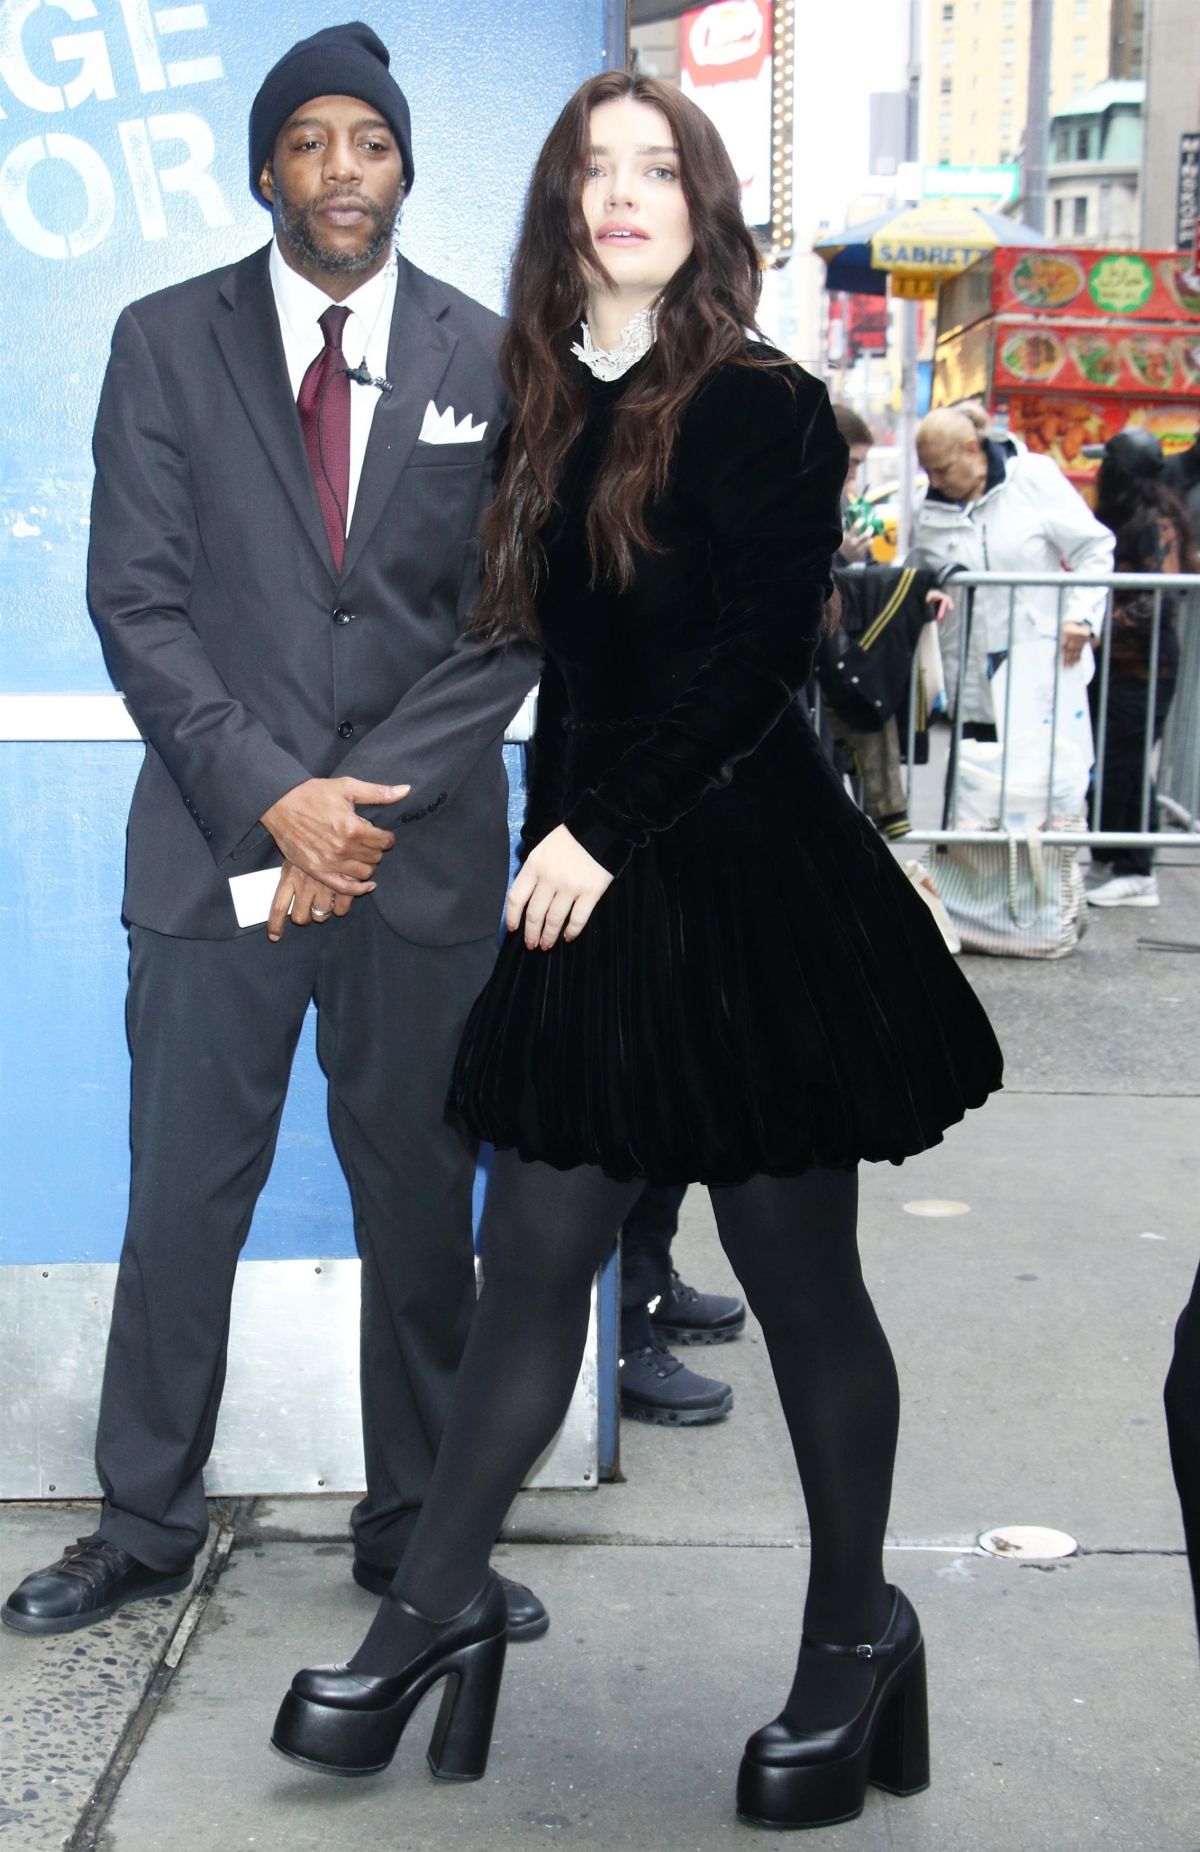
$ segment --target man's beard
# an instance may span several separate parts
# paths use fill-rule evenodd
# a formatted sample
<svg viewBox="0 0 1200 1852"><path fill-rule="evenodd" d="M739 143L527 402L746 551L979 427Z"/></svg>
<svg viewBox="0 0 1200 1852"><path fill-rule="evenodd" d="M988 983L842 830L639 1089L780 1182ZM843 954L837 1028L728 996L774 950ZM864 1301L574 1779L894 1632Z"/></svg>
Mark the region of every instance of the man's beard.
<svg viewBox="0 0 1200 1852"><path fill-rule="evenodd" d="M292 207L278 196L275 203L276 223L288 243L315 270L331 276L346 276L370 271L393 242L403 200L401 193L391 207L376 206L358 194L333 195ZM356 252L328 247L319 238L316 215L320 207L339 197L351 198L365 210L374 223L373 232L365 247Z"/></svg>

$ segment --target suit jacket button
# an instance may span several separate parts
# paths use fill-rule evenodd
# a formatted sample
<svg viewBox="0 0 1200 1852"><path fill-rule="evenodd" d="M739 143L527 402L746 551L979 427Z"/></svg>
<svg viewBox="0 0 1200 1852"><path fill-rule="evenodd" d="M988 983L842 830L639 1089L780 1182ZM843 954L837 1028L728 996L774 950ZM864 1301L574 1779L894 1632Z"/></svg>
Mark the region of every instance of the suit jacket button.
<svg viewBox="0 0 1200 1852"><path fill-rule="evenodd" d="M332 621L337 625L345 625L350 623L353 619L354 613L342 607L336 607L332 613Z"/></svg>
<svg viewBox="0 0 1200 1852"><path fill-rule="evenodd" d="M349 739L354 736L355 729L353 723L348 721L344 721L338 725L337 730L338 735L343 739Z"/></svg>

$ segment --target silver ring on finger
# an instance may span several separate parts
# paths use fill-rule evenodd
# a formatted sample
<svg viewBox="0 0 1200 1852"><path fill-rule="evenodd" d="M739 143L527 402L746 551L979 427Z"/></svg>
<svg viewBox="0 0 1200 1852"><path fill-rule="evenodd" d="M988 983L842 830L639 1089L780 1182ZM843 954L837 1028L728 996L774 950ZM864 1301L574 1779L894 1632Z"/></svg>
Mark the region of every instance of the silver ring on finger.
<svg viewBox="0 0 1200 1852"><path fill-rule="evenodd" d="M310 908L310 914L312 918L319 921L323 921L331 916L332 909L321 909L314 906Z"/></svg>

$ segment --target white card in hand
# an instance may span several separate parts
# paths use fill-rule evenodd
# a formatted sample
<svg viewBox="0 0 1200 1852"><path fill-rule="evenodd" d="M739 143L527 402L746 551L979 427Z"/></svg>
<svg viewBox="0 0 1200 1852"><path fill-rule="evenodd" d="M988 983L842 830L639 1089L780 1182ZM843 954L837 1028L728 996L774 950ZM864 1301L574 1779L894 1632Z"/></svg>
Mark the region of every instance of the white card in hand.
<svg viewBox="0 0 1200 1852"><path fill-rule="evenodd" d="M230 878L228 882L239 928L244 928L266 924L278 885L282 864L273 867Z"/></svg>

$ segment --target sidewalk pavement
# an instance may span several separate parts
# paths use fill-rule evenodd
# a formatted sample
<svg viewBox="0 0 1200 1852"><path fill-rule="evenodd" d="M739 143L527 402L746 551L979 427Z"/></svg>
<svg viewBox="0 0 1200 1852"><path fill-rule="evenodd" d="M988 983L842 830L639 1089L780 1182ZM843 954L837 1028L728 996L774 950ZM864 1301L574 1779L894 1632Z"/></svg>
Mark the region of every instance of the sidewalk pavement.
<svg viewBox="0 0 1200 1852"><path fill-rule="evenodd" d="M1200 960L1138 945L1139 939L1200 940L1200 868L1163 867L1160 912L1104 914L1075 958L1053 965L965 959L1009 1057L1007 1093L904 1168L867 1167L863 1181L863 1263L896 1351L905 1398L887 1567L922 1612L929 1652L935 1778L929 1793L903 1802L873 1792L860 1822L812 1835L807 1845L919 1852L1196 1852L1200 1836L1195 1774L1200 1668L1160 1404L1173 1327L1200 1252L1195 1176ZM797 1842L737 1825L732 1790L743 1737L777 1710L787 1690L806 1572L804 1516L761 1341L753 1325L741 1342L688 1358L733 1381L735 1412L715 1429L622 1428L623 1483L592 1492L524 1494L511 1517L501 1565L544 1595L553 1617L547 1638L511 1650L488 1778L465 1789L431 1782L422 1759L433 1712L423 1708L387 1775L355 1783L306 1776L266 1748L275 1707L297 1665L346 1655L371 1609L349 1578L348 1498L262 1500L215 1512L208 1559L189 1594L130 1607L99 1628L46 1641L1 1634L0 1842L18 1852L235 1852L384 1852L568 1846L581 1852L716 1852ZM88 1508L41 1505L0 1509L0 1579L4 1589L92 1522ZM999 1560L977 1551L981 1531L1014 1522L1055 1526L1079 1539L1080 1554L1055 1564ZM689 1194L678 1253L685 1276L712 1290L732 1289L703 1191ZM960 1215L911 1214L929 1201L965 1203Z"/></svg>

